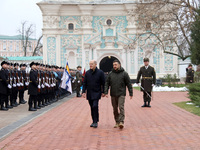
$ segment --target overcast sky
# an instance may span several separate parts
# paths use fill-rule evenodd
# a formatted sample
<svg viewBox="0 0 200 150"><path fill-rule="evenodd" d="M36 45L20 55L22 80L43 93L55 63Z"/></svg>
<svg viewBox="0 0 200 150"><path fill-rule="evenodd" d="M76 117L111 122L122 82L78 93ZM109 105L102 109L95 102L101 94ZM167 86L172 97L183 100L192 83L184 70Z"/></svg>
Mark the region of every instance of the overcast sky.
<svg viewBox="0 0 200 150"><path fill-rule="evenodd" d="M17 29L19 29L21 26L21 22L24 21L29 21L26 23L31 24L35 24L36 28L36 33L34 37L38 38L42 33L42 29L41 31L42 25L42 14L39 8L36 4L38 2L43 1L41 0L0 0L0 35L16 35L18 34Z"/></svg>

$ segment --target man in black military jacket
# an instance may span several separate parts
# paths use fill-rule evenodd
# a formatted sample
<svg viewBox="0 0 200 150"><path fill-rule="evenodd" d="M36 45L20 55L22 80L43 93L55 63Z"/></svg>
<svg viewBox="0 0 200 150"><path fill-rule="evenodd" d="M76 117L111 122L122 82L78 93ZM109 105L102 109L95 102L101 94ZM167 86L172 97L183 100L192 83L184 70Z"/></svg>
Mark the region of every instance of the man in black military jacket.
<svg viewBox="0 0 200 150"><path fill-rule="evenodd" d="M80 66L77 67L76 78L76 87L77 97L81 97L80 92L80 88L82 85L82 72L81 71L82 67Z"/></svg>
<svg viewBox="0 0 200 150"><path fill-rule="evenodd" d="M193 83L194 81L194 71L192 67L192 64L190 64L189 64L187 69L186 67L186 83Z"/></svg>
<svg viewBox="0 0 200 150"><path fill-rule="evenodd" d="M36 108L37 104L38 87L37 78L37 76L36 65L33 61L30 65L31 69L30 74L30 81L28 89L28 94L30 95L28 105L29 103L29 111L35 111L38 109L35 109ZM35 107L34 109L33 107L33 103L34 101L34 106Z"/></svg>
<svg viewBox="0 0 200 150"><path fill-rule="evenodd" d="M156 81L156 74L154 68L149 65L149 60L148 58L144 58L144 66L140 68L139 73L138 71L137 79L136 83L139 83L140 78L142 75L141 84L141 91L143 91L143 93L144 105L141 107L151 107L150 103L151 101L151 95L152 87L155 85ZM148 101L148 105L147 103Z"/></svg>
<svg viewBox="0 0 200 150"><path fill-rule="evenodd" d="M16 62L14 65L14 71L13 69L14 73L14 77L16 80L16 86L17 87L13 88L12 93L13 91L13 101L15 105L16 106L20 104L21 103L17 103L17 97L20 87L21 89L20 80L19 82L20 78L20 71L18 70L19 66L18 62L17 64Z"/></svg>
<svg viewBox="0 0 200 150"><path fill-rule="evenodd" d="M26 102L24 99L25 84L26 72L26 65L24 64L20 64L20 81L21 87L19 91L19 103L21 104L25 104Z"/></svg>
<svg viewBox="0 0 200 150"><path fill-rule="evenodd" d="M2 70L1 68L0 73L0 98L1 110L6 111L9 109L5 107L4 108L4 103L7 101L8 97L8 73L7 75L8 63L4 61L1 63Z"/></svg>

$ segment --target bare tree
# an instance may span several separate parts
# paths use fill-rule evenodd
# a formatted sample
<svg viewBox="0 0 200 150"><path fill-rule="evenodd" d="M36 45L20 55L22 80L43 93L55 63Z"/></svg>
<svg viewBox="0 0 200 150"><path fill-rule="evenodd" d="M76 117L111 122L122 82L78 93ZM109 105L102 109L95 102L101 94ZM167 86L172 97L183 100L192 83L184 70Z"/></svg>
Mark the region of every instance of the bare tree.
<svg viewBox="0 0 200 150"><path fill-rule="evenodd" d="M190 34L190 29L195 17L196 11L197 13L198 3L194 0L151 0L139 3L136 7L134 14L136 15L137 21L138 39L146 42L141 42L139 46L149 45L148 50L152 52L155 47L162 49L164 53L175 55L184 60L190 57L190 49L191 45ZM146 41L151 41L147 44Z"/></svg>
<svg viewBox="0 0 200 150"><path fill-rule="evenodd" d="M28 25L27 29L26 27L27 21L25 21L21 23L22 27L21 29L18 29L18 31L21 36L20 41L21 39L21 44L23 49L24 55L25 57L27 54L27 47L29 47L30 39L30 38L33 34L34 32L33 28L33 24Z"/></svg>
<svg viewBox="0 0 200 150"><path fill-rule="evenodd" d="M34 56L42 54L44 52L42 50L43 46L41 42L41 40L43 36L42 34L37 41L37 44L33 52L33 55L31 56Z"/></svg>

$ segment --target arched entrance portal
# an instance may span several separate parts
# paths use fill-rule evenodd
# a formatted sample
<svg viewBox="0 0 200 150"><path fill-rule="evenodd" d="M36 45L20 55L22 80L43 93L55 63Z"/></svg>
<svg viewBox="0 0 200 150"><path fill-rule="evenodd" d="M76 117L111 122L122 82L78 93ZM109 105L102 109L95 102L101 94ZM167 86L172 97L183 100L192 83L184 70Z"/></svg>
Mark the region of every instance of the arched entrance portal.
<svg viewBox="0 0 200 150"><path fill-rule="evenodd" d="M110 72L112 70L113 66L113 61L118 58L114 57L115 56L107 56L105 57L100 61L99 65L100 67L99 68L104 72Z"/></svg>

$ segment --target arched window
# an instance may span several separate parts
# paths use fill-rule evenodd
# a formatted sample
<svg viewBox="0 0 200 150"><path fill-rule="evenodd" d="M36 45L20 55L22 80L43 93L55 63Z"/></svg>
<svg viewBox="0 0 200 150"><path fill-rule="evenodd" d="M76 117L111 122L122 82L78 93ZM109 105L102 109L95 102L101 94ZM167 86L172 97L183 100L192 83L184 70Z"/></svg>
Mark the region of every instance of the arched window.
<svg viewBox="0 0 200 150"><path fill-rule="evenodd" d="M110 19L109 18L106 22L109 27L112 23L112 20Z"/></svg>
<svg viewBox="0 0 200 150"><path fill-rule="evenodd" d="M69 23L68 26L68 30L74 30L74 24L73 23Z"/></svg>

